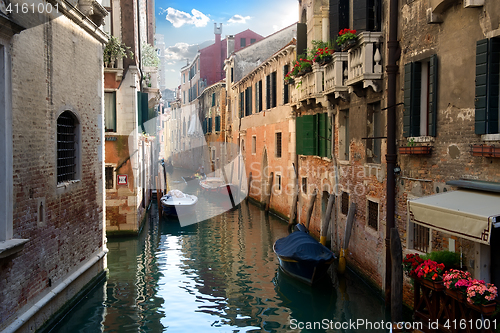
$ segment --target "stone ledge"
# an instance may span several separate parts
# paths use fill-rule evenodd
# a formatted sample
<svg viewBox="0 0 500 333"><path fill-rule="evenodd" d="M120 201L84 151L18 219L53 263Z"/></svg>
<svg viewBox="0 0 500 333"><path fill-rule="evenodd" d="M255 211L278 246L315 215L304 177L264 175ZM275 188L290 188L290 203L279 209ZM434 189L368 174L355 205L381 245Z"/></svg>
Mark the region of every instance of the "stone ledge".
<svg viewBox="0 0 500 333"><path fill-rule="evenodd" d="M23 249L25 243L26 243L30 240L28 239L11 239L9 240L0 242L0 259L6 258L19 252Z"/></svg>

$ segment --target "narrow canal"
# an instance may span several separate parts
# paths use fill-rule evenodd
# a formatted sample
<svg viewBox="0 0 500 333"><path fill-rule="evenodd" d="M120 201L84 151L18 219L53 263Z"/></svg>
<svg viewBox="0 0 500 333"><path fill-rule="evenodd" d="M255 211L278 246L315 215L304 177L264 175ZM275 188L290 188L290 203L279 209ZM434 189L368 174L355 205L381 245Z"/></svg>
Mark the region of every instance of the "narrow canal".
<svg viewBox="0 0 500 333"><path fill-rule="evenodd" d="M351 273L344 278L338 278L335 272L315 288L304 285L283 274L272 248L274 241L287 235L287 222L265 213L257 207L243 202L239 208L186 227L181 227L178 221L167 219L158 220L156 202L152 205L149 218L139 238L108 239L108 259L109 277L95 288L56 326L50 332L273 332L352 332L364 329L334 329L341 324L363 319L367 322L386 322L388 318L383 301ZM313 324L320 325L320 329L301 328Z"/></svg>

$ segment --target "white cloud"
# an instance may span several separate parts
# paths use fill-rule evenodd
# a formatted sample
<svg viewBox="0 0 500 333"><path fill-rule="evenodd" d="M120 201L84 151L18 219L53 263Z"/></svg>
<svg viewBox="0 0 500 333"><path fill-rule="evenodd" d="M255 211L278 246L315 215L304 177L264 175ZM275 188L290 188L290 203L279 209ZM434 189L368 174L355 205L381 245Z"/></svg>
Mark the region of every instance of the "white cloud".
<svg viewBox="0 0 500 333"><path fill-rule="evenodd" d="M199 46L196 44L191 45L186 43L181 42L176 44L173 46L167 47L165 50L165 58L168 60L183 60L187 59L192 60L197 53Z"/></svg>
<svg viewBox="0 0 500 333"><path fill-rule="evenodd" d="M166 19L167 20L172 23L175 28L181 27L185 24L189 24L193 25L197 27L205 27L211 19L196 9L192 9L191 14L169 7L166 11L167 12Z"/></svg>
<svg viewBox="0 0 500 333"><path fill-rule="evenodd" d="M237 14L236 14L228 20L228 23L233 24L244 24L249 20L252 18L249 16L245 16L245 17L241 15Z"/></svg>

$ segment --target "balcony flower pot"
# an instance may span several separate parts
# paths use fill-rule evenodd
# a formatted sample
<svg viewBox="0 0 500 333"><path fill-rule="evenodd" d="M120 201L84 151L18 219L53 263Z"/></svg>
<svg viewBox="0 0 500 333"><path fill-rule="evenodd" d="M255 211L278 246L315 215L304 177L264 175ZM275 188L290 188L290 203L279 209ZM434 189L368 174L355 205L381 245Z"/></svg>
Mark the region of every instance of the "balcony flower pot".
<svg viewBox="0 0 500 333"><path fill-rule="evenodd" d="M500 147L496 147L491 145L481 144L476 144L472 145L472 154L473 156L494 157L500 157Z"/></svg>
<svg viewBox="0 0 500 333"><path fill-rule="evenodd" d="M402 146L404 147L399 147L398 152L399 150L399 154L403 154L422 155L426 155L430 154L432 150L432 146Z"/></svg>
<svg viewBox="0 0 500 333"><path fill-rule="evenodd" d="M317 63L321 66L325 65L331 62L333 58L332 55L328 55L317 61Z"/></svg>
<svg viewBox="0 0 500 333"><path fill-rule="evenodd" d="M310 66L306 67L305 67L298 72L297 76L302 76L308 73L312 72L312 67Z"/></svg>
<svg viewBox="0 0 500 333"><path fill-rule="evenodd" d="M496 302L494 302L486 304L472 304L468 302L466 302L467 306L472 309L484 315L489 316L493 314L496 308Z"/></svg>
<svg viewBox="0 0 500 333"><path fill-rule="evenodd" d="M445 294L456 300L460 302L465 301L465 293L459 290L446 289L444 290Z"/></svg>
<svg viewBox="0 0 500 333"><path fill-rule="evenodd" d="M342 44L341 49L344 53L345 52L352 48L356 45L356 40L354 39L351 39L347 40Z"/></svg>
<svg viewBox="0 0 500 333"><path fill-rule="evenodd" d="M425 279L416 278L415 281L420 283L421 285L434 291L442 291L445 289L444 285L442 281L436 281Z"/></svg>

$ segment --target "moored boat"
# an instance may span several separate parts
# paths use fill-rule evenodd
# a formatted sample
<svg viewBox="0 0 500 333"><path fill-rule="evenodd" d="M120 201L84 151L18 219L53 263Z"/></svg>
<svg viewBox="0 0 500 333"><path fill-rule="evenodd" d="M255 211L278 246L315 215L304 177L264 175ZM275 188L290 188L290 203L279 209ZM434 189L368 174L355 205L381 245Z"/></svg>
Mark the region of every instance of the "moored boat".
<svg viewBox="0 0 500 333"><path fill-rule="evenodd" d="M312 285L324 277L329 267L335 261L335 256L333 252L321 244L306 232L307 230L303 225L300 229L283 238L279 239L274 243L273 248L279 259L281 269L287 274L307 284Z"/></svg>
<svg viewBox="0 0 500 333"><path fill-rule="evenodd" d="M195 213L195 206L198 201L197 197L193 195L186 194L179 190L171 190L165 195L160 199L161 206L164 214L172 216L180 216Z"/></svg>
<svg viewBox="0 0 500 333"><path fill-rule="evenodd" d="M234 197L238 192L238 188L236 185L224 182L223 178L213 177L207 177L200 181L200 186L202 191L210 193L229 195L229 190Z"/></svg>

